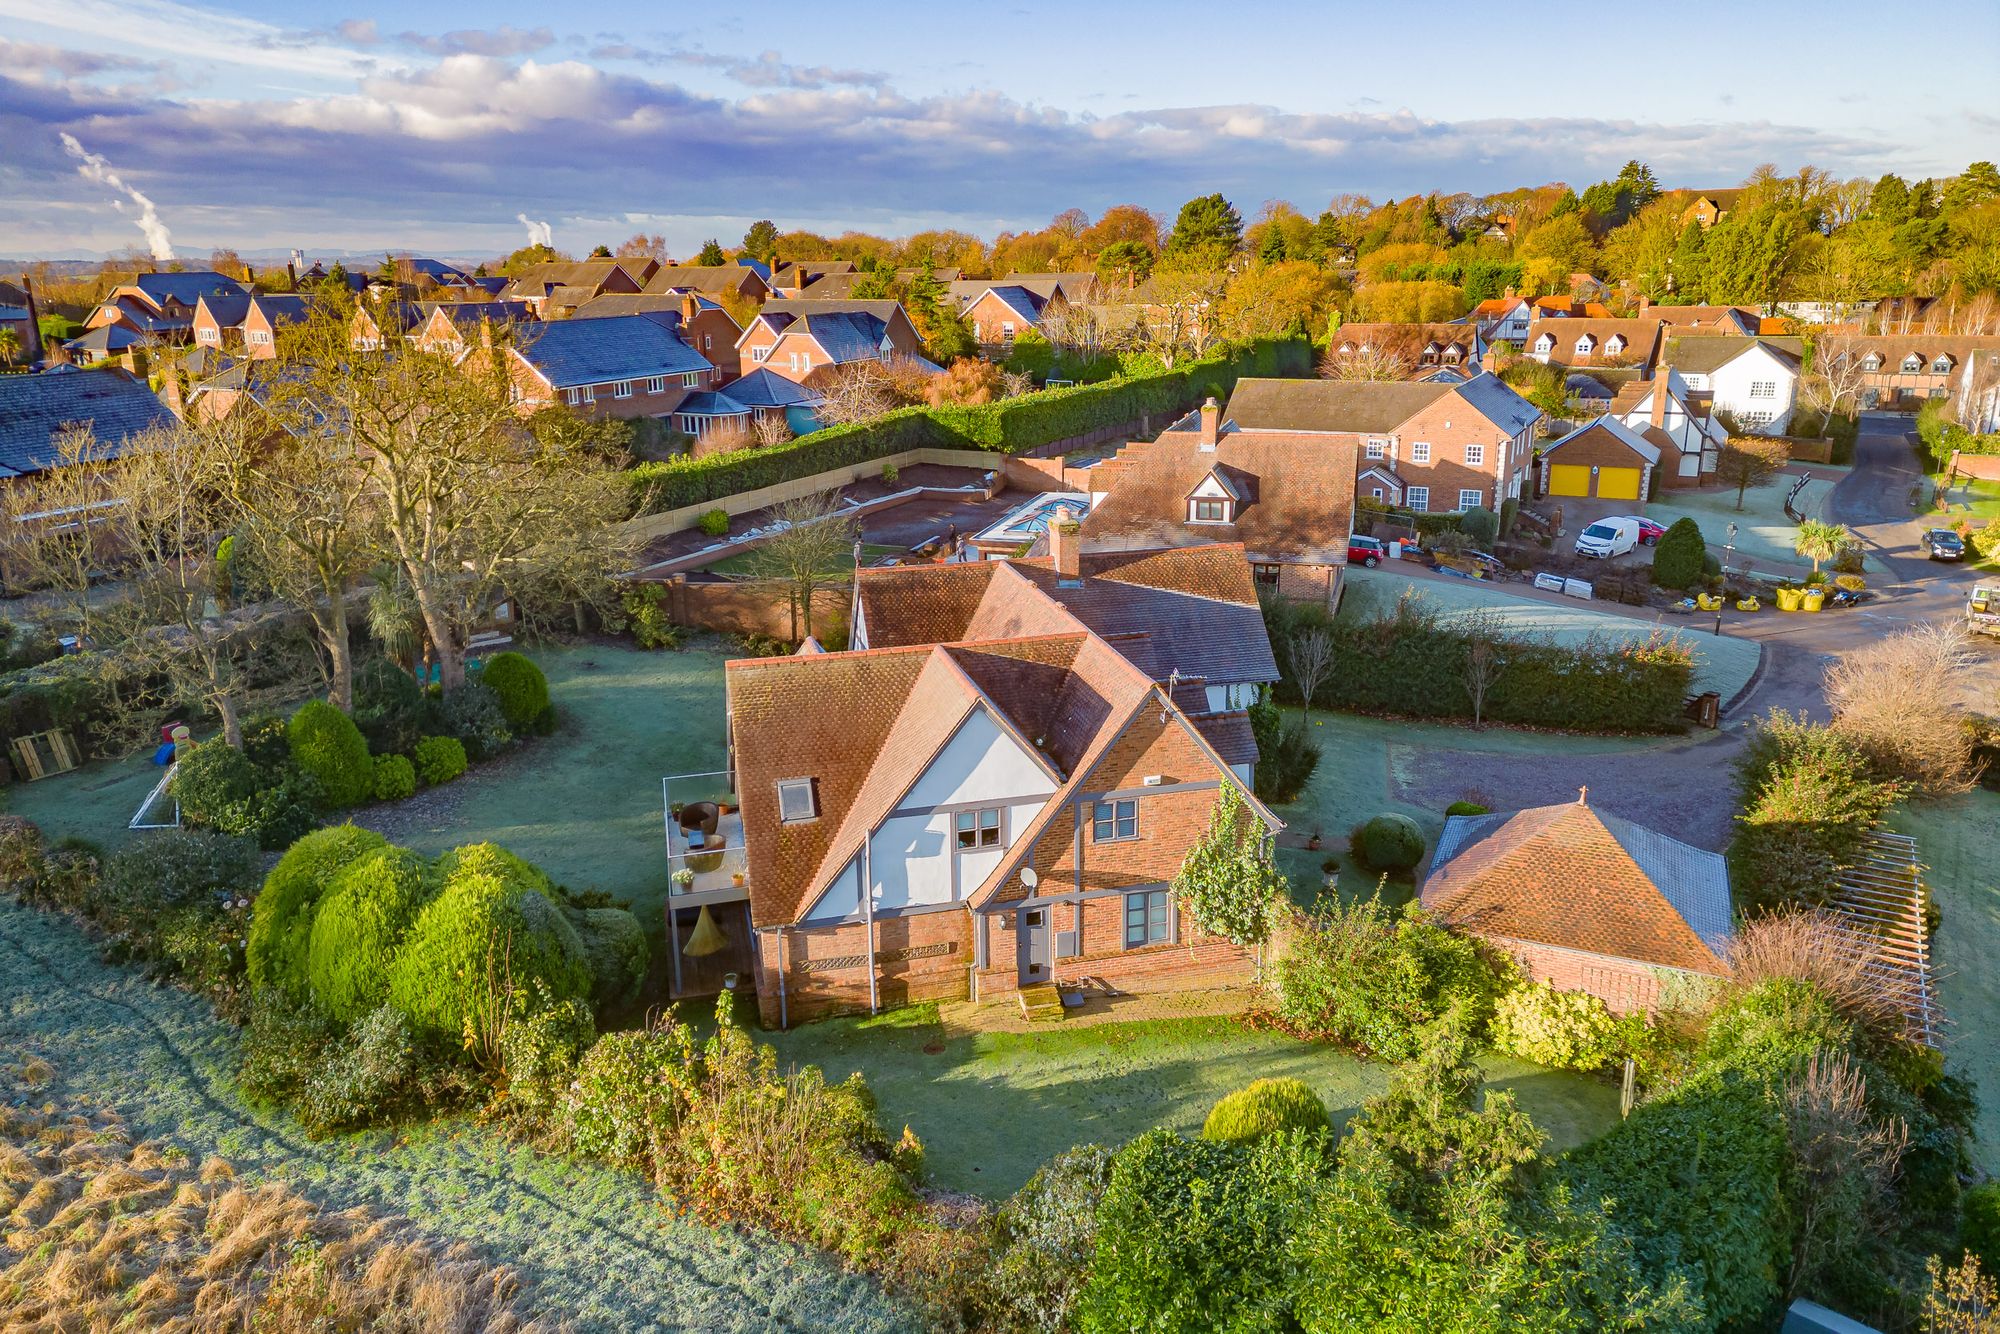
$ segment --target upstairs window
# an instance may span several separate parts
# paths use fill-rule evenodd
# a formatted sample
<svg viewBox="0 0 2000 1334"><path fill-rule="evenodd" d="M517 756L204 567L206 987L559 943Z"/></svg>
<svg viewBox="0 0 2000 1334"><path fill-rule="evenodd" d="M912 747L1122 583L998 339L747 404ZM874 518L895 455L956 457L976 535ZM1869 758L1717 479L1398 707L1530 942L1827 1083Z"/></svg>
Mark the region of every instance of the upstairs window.
<svg viewBox="0 0 2000 1334"><path fill-rule="evenodd" d="M1751 382L1749 393L1750 398L1776 398L1776 381L1760 380Z"/></svg>
<svg viewBox="0 0 2000 1334"><path fill-rule="evenodd" d="M680 382L682 386L691 388L696 387L701 383L702 372L687 372L680 377Z"/></svg>
<svg viewBox="0 0 2000 1334"><path fill-rule="evenodd" d="M1882 365L1882 359L1880 355L1875 353L1870 353L1863 359L1862 368L1865 372L1876 372L1880 370Z"/></svg>
<svg viewBox="0 0 2000 1334"><path fill-rule="evenodd" d="M1136 799L1117 799L1093 804L1093 842L1100 843L1137 839Z"/></svg>
<svg viewBox="0 0 2000 1334"><path fill-rule="evenodd" d="M627 399L633 396L632 381L617 381L612 384L613 398L618 399Z"/></svg>
<svg viewBox="0 0 2000 1334"><path fill-rule="evenodd" d="M1605 350L1610 354L1614 355L1622 352L1626 344L1624 338L1620 335L1615 335L1607 341Z"/></svg>
<svg viewBox="0 0 2000 1334"><path fill-rule="evenodd" d="M1934 374L1947 374L1952 368L1952 358L1948 355L1941 355L1933 361L1931 369Z"/></svg>
<svg viewBox="0 0 2000 1334"><path fill-rule="evenodd" d="M1546 355L1552 351L1554 344L1553 337L1545 333L1535 341L1534 348L1536 353Z"/></svg>
<svg viewBox="0 0 2000 1334"><path fill-rule="evenodd" d="M763 363L769 355L771 349L768 345L752 347L751 352L752 363Z"/></svg>
<svg viewBox="0 0 2000 1334"><path fill-rule="evenodd" d="M1465 447L1465 463L1469 466L1483 466L1485 445L1478 443L1467 443Z"/></svg>
<svg viewBox="0 0 2000 1334"><path fill-rule="evenodd" d="M1574 345L1575 354L1581 356L1590 354L1593 344L1592 339L1587 335L1577 339Z"/></svg>
<svg viewBox="0 0 2000 1334"><path fill-rule="evenodd" d="M1427 442L1411 442L1411 460L1412 464L1426 465L1431 462L1431 444Z"/></svg>
<svg viewBox="0 0 2000 1334"><path fill-rule="evenodd" d="M818 814L815 780L808 778L778 780L777 787L781 822L788 823L801 822L815 819Z"/></svg>
<svg viewBox="0 0 2000 1334"><path fill-rule="evenodd" d="M958 812L955 817L955 836L957 850L971 850L1001 846L1001 811L997 808Z"/></svg>
<svg viewBox="0 0 2000 1334"><path fill-rule="evenodd" d="M1191 521L1199 523L1228 523L1231 518L1231 504L1228 500L1209 498L1195 498L1191 504Z"/></svg>
<svg viewBox="0 0 2000 1334"><path fill-rule="evenodd" d="M1905 358L1901 365L1902 372L1913 373L1920 371L1923 365L1922 358L1917 354L1912 354Z"/></svg>
<svg viewBox="0 0 2000 1334"><path fill-rule="evenodd" d="M650 395L656 395L665 392L665 377L657 376L646 378L644 392Z"/></svg>
<svg viewBox="0 0 2000 1334"><path fill-rule="evenodd" d="M1386 442L1381 440L1368 440L1365 446L1365 457L1370 460L1383 460L1386 455Z"/></svg>

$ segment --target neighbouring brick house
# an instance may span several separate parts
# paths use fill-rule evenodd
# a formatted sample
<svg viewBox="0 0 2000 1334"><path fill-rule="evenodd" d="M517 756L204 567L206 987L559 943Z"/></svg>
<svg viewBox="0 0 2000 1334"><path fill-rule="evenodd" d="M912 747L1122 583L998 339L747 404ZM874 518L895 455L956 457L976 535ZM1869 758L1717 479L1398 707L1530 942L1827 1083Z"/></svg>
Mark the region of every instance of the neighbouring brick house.
<svg viewBox="0 0 2000 1334"><path fill-rule="evenodd" d="M164 344L189 342L197 305L203 297L245 297L251 294L240 284L212 271L139 273L132 282L115 287L85 321L86 333L115 326Z"/></svg>
<svg viewBox="0 0 2000 1334"><path fill-rule="evenodd" d="M1506 341L1518 347L1525 343L1534 313L1531 303L1510 290L1502 297L1486 299L1475 305L1468 318L1488 343Z"/></svg>
<svg viewBox="0 0 2000 1334"><path fill-rule="evenodd" d="M1359 445L1353 440L1332 441L1312 432L1248 431L1224 421L1214 399L1153 441L1134 442L1088 471L1092 506L1080 530L1087 551L1108 551L1194 545L1222 538L1242 544L1256 581L1290 599L1336 605L1351 535Z"/></svg>
<svg viewBox="0 0 2000 1334"><path fill-rule="evenodd" d="M1002 283L989 286L964 308L963 316L976 342L990 349L1003 350L1011 346L1018 334L1029 329L1037 329L1045 316L1066 308L1067 302L1058 291L1046 296L1025 285Z"/></svg>
<svg viewBox="0 0 2000 1334"><path fill-rule="evenodd" d="M1687 222L1698 222L1704 229L1710 228L1729 214L1736 206L1744 191L1741 187L1709 190L1678 190L1668 192L1666 197L1684 203L1681 219L1684 226Z"/></svg>
<svg viewBox="0 0 2000 1334"><path fill-rule="evenodd" d="M1327 359L1330 363L1352 363L1375 372L1370 378L1418 379L1441 368L1467 368L1476 373L1489 344L1476 322L1459 324L1417 323L1345 323L1330 335Z"/></svg>
<svg viewBox="0 0 2000 1334"><path fill-rule="evenodd" d="M1726 977L1732 938L1731 902L1726 860L1587 805L1581 793L1576 802L1485 815L1449 817L1421 884L1419 903L1449 925L1480 936L1513 956L1532 979L1563 989L1589 991L1619 1015L1655 1010L1685 982Z"/></svg>
<svg viewBox="0 0 2000 1334"><path fill-rule="evenodd" d="M758 270L738 263L714 266L670 265L659 267L647 283L645 290L648 295L676 294L691 291L713 299L730 293L759 305L771 296L771 286Z"/></svg>
<svg viewBox="0 0 2000 1334"><path fill-rule="evenodd" d="M455 355L465 351L479 341L483 330L519 326L534 319L528 302L516 300L429 303L421 307L409 337L419 350Z"/></svg>
<svg viewBox="0 0 2000 1334"><path fill-rule="evenodd" d="M252 294L241 296L205 295L198 299L191 326L194 344L210 350L241 355L257 361L276 357L278 332L286 325L303 321L310 312L311 298L302 294Z"/></svg>
<svg viewBox="0 0 2000 1334"><path fill-rule="evenodd" d="M584 319L639 314L662 323L716 367L719 382L734 378L737 360L733 350L743 330L717 301L690 290L658 293L630 294L609 294L597 297L577 309L571 318ZM748 270L739 270L755 278Z"/></svg>
<svg viewBox="0 0 2000 1334"><path fill-rule="evenodd" d="M1967 363L1981 350L2000 350L2000 337L1988 335L1945 335L1916 333L1904 335L1841 335L1821 338L1821 354L1844 364L1849 358L1858 361L1861 381L1860 407L1914 412L1928 399L1950 396Z"/></svg>
<svg viewBox="0 0 2000 1334"><path fill-rule="evenodd" d="M1461 383L1244 378L1238 382L1222 415L1221 434L1279 435L1351 452L1357 476L1355 495L1359 504L1401 505L1419 512L1458 512L1475 505L1493 509L1519 497L1531 467L1531 443L1542 413L1496 376L1483 372ZM1174 429L1190 429L1186 420Z"/></svg>
<svg viewBox="0 0 2000 1334"><path fill-rule="evenodd" d="M1249 594L1240 551L1135 553L1088 567L1058 550L1045 581L1008 562L968 563L885 571L879 600L861 579L857 629L873 609L914 641L727 664L728 721L747 885L709 890L691 882L670 908L676 950L693 932L692 899L754 941L752 972L764 1021L777 1024L932 999L994 999L1049 982L1122 991L1166 990L1247 981L1255 962L1242 948L1198 931L1169 886L1207 823L1222 783L1239 781L1201 720L1185 710L1202 696L1139 665L1146 652L1176 647L1180 635L1094 631L1089 614L1115 615L1118 589L1209 588L1233 554L1235 595ZM1212 632L1214 653L1236 652L1233 609ZM1086 593L1099 580L1108 587L1082 614L1050 591ZM1250 814L1275 831L1280 822L1250 797ZM1213 599L1180 593L1192 608Z"/></svg>
<svg viewBox="0 0 2000 1334"><path fill-rule="evenodd" d="M1597 367L1636 367L1648 372L1656 363L1661 345L1661 322L1657 319L1609 319L1566 317L1538 318L1532 322L1522 349L1525 355L1543 363L1569 369Z"/></svg>
<svg viewBox="0 0 2000 1334"><path fill-rule="evenodd" d="M514 277L502 293L505 298L527 302L538 319L552 319L564 317L593 298L608 293L642 293L661 266L648 256L549 262L530 266Z"/></svg>
<svg viewBox="0 0 2000 1334"><path fill-rule="evenodd" d="M1661 453L1655 470L1662 488L1685 488L1715 483L1721 448L1728 442L1728 431L1713 418L1713 392L1693 389L1674 366L1664 366L1652 379L1631 381L1618 388L1607 413L1652 443Z"/></svg>
<svg viewBox="0 0 2000 1334"><path fill-rule="evenodd" d="M1637 317L1648 319L1657 319L1667 326L1667 335L1700 333L1752 337L1760 333L1764 321L1761 312L1752 307L1724 305L1683 305L1655 304L1642 295L1637 302Z"/></svg>
<svg viewBox="0 0 2000 1334"><path fill-rule="evenodd" d="M922 341L899 302L892 300L817 301L788 299L768 301L738 340L736 348L741 375L763 368L802 384L816 371L863 361L912 360L937 369L924 359Z"/></svg>
<svg viewBox="0 0 2000 1334"><path fill-rule="evenodd" d="M476 369L496 347L504 355L516 400L525 412L559 401L595 415L622 418L669 418L689 395L713 388L715 368L662 323L641 315L597 319L522 323L503 347L491 339L491 325L481 324L481 344L465 362Z"/></svg>
<svg viewBox="0 0 2000 1334"><path fill-rule="evenodd" d="M31 281L24 275L18 284L0 281L0 328L14 333L18 348L15 359L21 364L31 364L42 359L44 352L39 326L37 309Z"/></svg>
<svg viewBox="0 0 2000 1334"><path fill-rule="evenodd" d="M1653 474L1661 460L1661 447L1609 414L1577 428L1545 448L1540 455L1540 491L1546 496L1639 501L1649 494Z"/></svg>
<svg viewBox="0 0 2000 1334"><path fill-rule="evenodd" d="M118 369L71 371L0 375L0 482L45 471L59 462L61 437L71 430L88 429L99 447L99 457L116 458L130 440L151 428L170 426L174 419L167 405L144 382Z"/></svg>

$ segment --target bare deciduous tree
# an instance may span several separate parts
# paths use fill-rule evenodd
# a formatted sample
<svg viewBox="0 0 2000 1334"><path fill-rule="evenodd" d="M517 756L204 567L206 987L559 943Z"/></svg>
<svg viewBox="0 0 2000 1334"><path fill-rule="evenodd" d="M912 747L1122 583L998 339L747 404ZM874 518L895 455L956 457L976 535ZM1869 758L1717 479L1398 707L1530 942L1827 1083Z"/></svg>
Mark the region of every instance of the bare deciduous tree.
<svg viewBox="0 0 2000 1334"><path fill-rule="evenodd" d="M1969 790L1980 773L1962 710L1953 702L1972 658L1962 625L1928 623L1878 639L1845 655L1826 672L1825 688L1835 728L1855 739L1877 769L1907 782L1915 793L1936 796Z"/></svg>
<svg viewBox="0 0 2000 1334"><path fill-rule="evenodd" d="M1831 419L1835 414L1853 415L1859 411L1866 375L1863 366L1866 354L1857 336L1844 331L1826 330L1814 337L1811 369L1798 383L1798 395L1804 403L1824 418L1823 432L1829 430Z"/></svg>
<svg viewBox="0 0 2000 1334"><path fill-rule="evenodd" d="M1306 712L1310 712L1317 690L1330 674L1333 664L1333 642L1330 632L1322 626L1315 626L1293 634L1287 642L1286 650L1294 681L1300 692Z"/></svg>
<svg viewBox="0 0 2000 1334"><path fill-rule="evenodd" d="M791 603L794 637L800 639L813 635L813 597L819 589L843 583L851 577L853 545L859 534L859 521L846 509L837 490L827 490L780 503L770 511L779 530L751 552L749 563L752 579L784 592Z"/></svg>
<svg viewBox="0 0 2000 1334"><path fill-rule="evenodd" d="M1491 690L1506 670L1503 632L1498 616L1491 612L1478 612L1463 624L1468 643L1464 677L1473 711L1473 728L1483 729L1484 706Z"/></svg>
<svg viewBox="0 0 2000 1334"><path fill-rule="evenodd" d="M815 377L813 386L822 398L815 408L815 414L822 425L831 426L857 423L878 416L896 406L896 397L881 366L873 362L857 362L835 367Z"/></svg>
<svg viewBox="0 0 2000 1334"><path fill-rule="evenodd" d="M1791 1149L1792 1169L1785 1186L1793 1230L1793 1254L1786 1290L1787 1299L1800 1295L1833 1266L1856 1260L1861 1246L1893 1221L1893 1189L1908 1140L1907 1126L1898 1118L1876 1119L1868 1105L1866 1080L1845 1054L1830 1055L1822 1049L1786 1087L1783 1108Z"/></svg>
<svg viewBox="0 0 2000 1334"><path fill-rule="evenodd" d="M794 438L794 433L784 413L773 412L755 415L751 429L753 443L759 446L770 446L785 443Z"/></svg>
<svg viewBox="0 0 2000 1334"><path fill-rule="evenodd" d="M1784 442L1751 436L1732 437L1720 452L1717 461L1717 476L1721 484L1737 486L1736 510L1744 510L1745 496L1749 488L1762 485L1778 473L1790 459L1789 450Z"/></svg>

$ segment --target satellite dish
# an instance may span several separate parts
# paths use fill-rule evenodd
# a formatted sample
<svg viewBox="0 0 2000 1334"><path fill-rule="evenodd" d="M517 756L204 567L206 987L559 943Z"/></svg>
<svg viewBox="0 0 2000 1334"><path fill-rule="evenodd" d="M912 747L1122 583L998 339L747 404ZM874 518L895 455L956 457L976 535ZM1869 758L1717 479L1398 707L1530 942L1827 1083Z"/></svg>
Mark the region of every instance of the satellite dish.
<svg viewBox="0 0 2000 1334"><path fill-rule="evenodd" d="M1037 887L1039 878L1037 873L1032 867L1022 868L1020 875L1021 882L1024 886L1031 890Z"/></svg>

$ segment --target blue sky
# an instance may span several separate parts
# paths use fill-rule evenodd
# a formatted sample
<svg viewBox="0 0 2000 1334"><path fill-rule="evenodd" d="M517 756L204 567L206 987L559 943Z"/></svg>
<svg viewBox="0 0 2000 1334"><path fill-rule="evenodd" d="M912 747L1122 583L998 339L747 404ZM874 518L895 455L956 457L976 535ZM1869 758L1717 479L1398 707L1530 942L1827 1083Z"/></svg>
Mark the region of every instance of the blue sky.
<svg viewBox="0 0 2000 1334"><path fill-rule="evenodd" d="M1190 195L1221 188L1248 213L1272 197L1315 211L1335 192L1487 191L1560 179L1582 186L1639 156L1668 184L1731 185L1761 161L1857 174L1947 175L1971 159L1999 157L2000 5L1939 10L1937 41L1917 31L1925 15L1839 0L1745 4L1462 6L1035 3L987 8L901 5L759 6L736 17L683 3L421 5L205 3L199 0L0 0L0 255L50 257L119 249L162 236L184 257L216 246L401 247L460 255L496 254L527 239L521 218L548 222L565 250L657 230L683 255L711 234L733 241L756 216L820 230L958 227L984 234L1041 224L1060 209L1132 202L1168 212ZM1921 37L1923 74L1899 73Z"/></svg>

